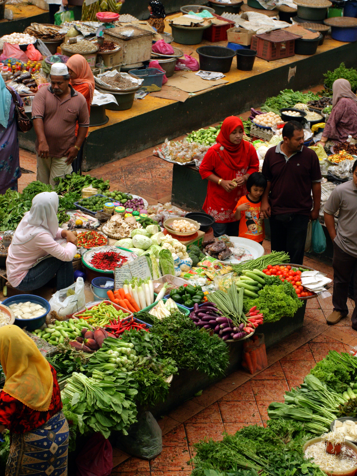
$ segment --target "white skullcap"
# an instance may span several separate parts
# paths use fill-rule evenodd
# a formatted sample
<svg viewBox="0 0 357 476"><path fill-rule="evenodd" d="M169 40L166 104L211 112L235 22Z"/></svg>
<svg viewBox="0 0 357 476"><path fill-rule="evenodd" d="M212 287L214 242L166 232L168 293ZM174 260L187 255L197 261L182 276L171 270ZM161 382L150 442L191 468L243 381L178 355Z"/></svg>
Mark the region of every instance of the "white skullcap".
<svg viewBox="0 0 357 476"><path fill-rule="evenodd" d="M55 63L51 65L50 75L53 76L65 76L70 74L66 65L62 63Z"/></svg>

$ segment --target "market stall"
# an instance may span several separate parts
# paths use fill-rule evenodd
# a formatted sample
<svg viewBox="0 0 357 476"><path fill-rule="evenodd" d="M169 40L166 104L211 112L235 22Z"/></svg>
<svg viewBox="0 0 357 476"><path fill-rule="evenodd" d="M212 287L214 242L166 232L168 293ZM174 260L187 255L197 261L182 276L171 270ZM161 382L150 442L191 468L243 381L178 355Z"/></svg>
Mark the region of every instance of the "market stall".
<svg viewBox="0 0 357 476"><path fill-rule="evenodd" d="M186 216L186 212L170 204L150 206L145 199L123 191L110 190L110 182L73 174L57 180L56 190L60 200L58 219L63 228L77 231L78 252L73 261L76 283L45 298L20 292L6 283L6 273L2 268L5 298L0 306L2 326L12 322L26 330L37 346L57 371L66 415L71 424L71 441L98 432L127 451L125 436L128 431L132 438L135 421L142 419L146 410L156 417L162 416L203 389L244 365L252 373L267 366L265 348L272 344L271 335L282 338L302 326L306 299L315 295L308 283L302 287L305 270L286 264L288 256L282 252L265 255L261 245L235 237L223 237L216 241L204 214L195 216L200 222ZM33 182L20 193L9 190L0 199L2 249L5 256L14 230L38 193L52 190L51 186ZM262 354L253 363L247 356L258 344ZM285 332L275 333L274 322L285 328ZM328 280L321 283L320 292Z"/></svg>

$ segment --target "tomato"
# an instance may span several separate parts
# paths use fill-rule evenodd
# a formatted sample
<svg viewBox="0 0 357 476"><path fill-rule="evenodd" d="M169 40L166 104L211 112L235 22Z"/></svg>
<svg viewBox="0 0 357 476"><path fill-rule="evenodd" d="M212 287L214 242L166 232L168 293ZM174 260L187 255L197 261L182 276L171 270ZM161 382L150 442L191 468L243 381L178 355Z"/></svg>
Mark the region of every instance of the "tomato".
<svg viewBox="0 0 357 476"><path fill-rule="evenodd" d="M297 290L297 286L295 285L293 285L293 287L296 291Z"/></svg>
<svg viewBox="0 0 357 476"><path fill-rule="evenodd" d="M274 267L272 265L268 265L267 268L269 270L270 270Z"/></svg>
<svg viewBox="0 0 357 476"><path fill-rule="evenodd" d="M290 270L291 270L291 266L287 266L287 269Z"/></svg>
<svg viewBox="0 0 357 476"><path fill-rule="evenodd" d="M262 272L266 274L267 273L267 269L264 269Z"/></svg>
<svg viewBox="0 0 357 476"><path fill-rule="evenodd" d="M296 283L296 285L301 286L301 281L298 280Z"/></svg>
<svg viewBox="0 0 357 476"><path fill-rule="evenodd" d="M268 272L267 270L266 275L271 276L271 272L269 270Z"/></svg>

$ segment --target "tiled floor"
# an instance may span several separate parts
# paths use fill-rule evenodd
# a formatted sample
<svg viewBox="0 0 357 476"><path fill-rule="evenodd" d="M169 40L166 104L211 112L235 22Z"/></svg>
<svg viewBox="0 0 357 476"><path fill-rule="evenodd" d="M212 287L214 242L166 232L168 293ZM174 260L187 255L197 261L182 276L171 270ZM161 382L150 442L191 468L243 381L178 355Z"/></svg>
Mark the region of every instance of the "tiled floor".
<svg viewBox="0 0 357 476"><path fill-rule="evenodd" d="M267 409L272 401L283 401L284 392L301 383L310 370L320 360L326 356L329 350L346 351L357 344L357 333L351 327L350 316L343 320L335 327L328 326L325 318L332 310L331 296L325 299L313 299L308 301L303 328L268 350L269 367L253 377L240 369L204 391L201 396L195 397L158 421L163 432L163 451L158 457L149 462L129 457L118 449L114 449L114 466L113 475L164 476L187 476L192 469L189 459L194 455L194 444L206 437L216 440L222 439L223 431L232 434L245 426L252 424L264 425L268 418ZM309 265L326 273L332 277L332 268L310 258L306 258L304 264ZM354 303L349 299L350 312L354 307Z"/></svg>

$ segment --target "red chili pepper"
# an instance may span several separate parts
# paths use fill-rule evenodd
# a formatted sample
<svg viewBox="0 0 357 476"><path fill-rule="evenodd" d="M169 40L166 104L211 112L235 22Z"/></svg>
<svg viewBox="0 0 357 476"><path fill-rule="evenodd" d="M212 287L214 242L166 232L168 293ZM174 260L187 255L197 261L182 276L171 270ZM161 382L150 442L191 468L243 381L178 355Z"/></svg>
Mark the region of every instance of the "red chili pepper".
<svg viewBox="0 0 357 476"><path fill-rule="evenodd" d="M77 238L78 244L81 247L85 247L83 248L89 249L96 246L102 246L107 244L107 239L101 234L93 230L92 230L90 231L89 231L78 234Z"/></svg>
<svg viewBox="0 0 357 476"><path fill-rule="evenodd" d="M121 255L119 252L113 252L107 251L109 252L101 252L95 253L90 263L92 265L97 269L104 270L113 271L117 266L122 265L128 261L126 257Z"/></svg>

